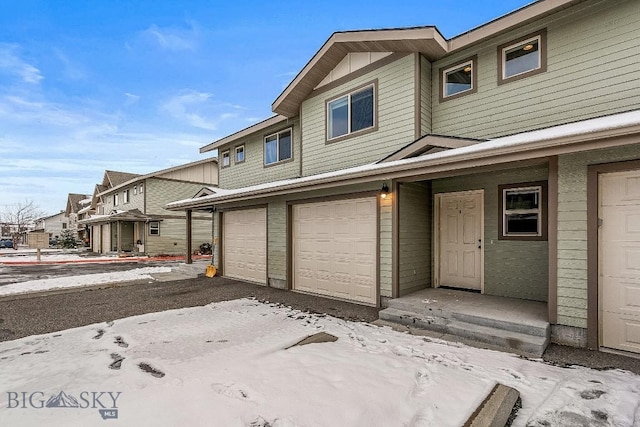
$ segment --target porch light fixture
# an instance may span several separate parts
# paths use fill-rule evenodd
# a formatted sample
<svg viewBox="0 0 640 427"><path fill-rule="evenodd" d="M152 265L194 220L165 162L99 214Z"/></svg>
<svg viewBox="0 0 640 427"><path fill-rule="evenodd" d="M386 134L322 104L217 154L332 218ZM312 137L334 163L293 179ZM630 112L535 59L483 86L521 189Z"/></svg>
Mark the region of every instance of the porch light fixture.
<svg viewBox="0 0 640 427"><path fill-rule="evenodd" d="M389 193L389 188L386 183L385 181L382 186L380 196L382 199L386 199Z"/></svg>

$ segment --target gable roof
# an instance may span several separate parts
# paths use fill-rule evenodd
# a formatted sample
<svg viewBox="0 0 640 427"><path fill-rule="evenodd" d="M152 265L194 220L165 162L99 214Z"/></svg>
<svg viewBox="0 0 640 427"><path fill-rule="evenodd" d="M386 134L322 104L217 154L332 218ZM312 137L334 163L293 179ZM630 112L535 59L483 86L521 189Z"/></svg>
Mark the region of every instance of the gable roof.
<svg viewBox="0 0 640 427"><path fill-rule="evenodd" d="M300 104L338 63L349 53L364 52L420 53L430 61L435 61L453 52L516 27L548 15L585 0L540 0L448 40L444 38L435 26L422 27L335 32L329 38L272 104L273 112L288 117L292 117L298 114Z"/></svg>
<svg viewBox="0 0 640 427"><path fill-rule="evenodd" d="M104 176L102 184L104 187L111 188L119 185L130 180L140 176L139 174L135 174L131 173L115 171L106 170Z"/></svg>
<svg viewBox="0 0 640 427"><path fill-rule="evenodd" d="M77 213L82 207L80 202L86 199L92 197L84 194L69 193L68 196L65 214L67 217L71 213Z"/></svg>
<svg viewBox="0 0 640 427"><path fill-rule="evenodd" d="M280 115L275 115L271 117L234 133L211 143L199 149L200 153L208 152L221 146L227 143L249 135L274 125L288 120L287 117Z"/></svg>
<svg viewBox="0 0 640 427"><path fill-rule="evenodd" d="M403 159L410 158L445 150L463 147L485 141L480 139L473 139L431 134L427 134L394 152L376 163L380 163Z"/></svg>

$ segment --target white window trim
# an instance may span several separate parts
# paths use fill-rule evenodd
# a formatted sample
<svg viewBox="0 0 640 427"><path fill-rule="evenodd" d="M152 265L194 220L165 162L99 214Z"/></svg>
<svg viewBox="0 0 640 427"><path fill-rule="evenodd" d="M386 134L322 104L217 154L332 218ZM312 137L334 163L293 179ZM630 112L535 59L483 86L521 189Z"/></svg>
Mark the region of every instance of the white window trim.
<svg viewBox="0 0 640 427"><path fill-rule="evenodd" d="M143 194L144 185L145 184L141 183L139 185L139 194Z"/></svg>
<svg viewBox="0 0 640 427"><path fill-rule="evenodd" d="M293 132L293 128L291 127L289 128L280 130L280 131L269 134L264 137L263 140L264 159L263 160L264 166L270 166L289 161L293 160L293 151L294 143L293 139L294 137ZM291 136L290 139L291 148L290 146L291 156L284 159L280 159L280 134L288 132L289 131ZM266 160L266 140L274 135L277 137L276 142L276 156L277 160L275 162L267 163Z"/></svg>
<svg viewBox="0 0 640 427"><path fill-rule="evenodd" d="M501 49L502 72L502 80L507 80L536 71L542 68L542 37L540 34L533 37L517 42L505 47ZM508 76L506 74L506 53L510 50L527 44L534 41L538 41L538 49L537 53L538 59L538 63L537 67L524 71Z"/></svg>
<svg viewBox="0 0 640 427"><path fill-rule="evenodd" d="M149 224L149 235L152 236L159 236L160 234L160 222L158 221L150 221ZM152 224L157 224L157 227L152 227ZM152 230L157 230L157 233L153 233Z"/></svg>
<svg viewBox="0 0 640 427"><path fill-rule="evenodd" d="M502 236L507 237L542 237L542 218L544 206L543 205L543 190L542 186L530 186L528 187L520 187L504 188L502 191L502 207L503 205L502 220L503 224L502 231ZM528 214L530 213L535 213L538 215L537 228L537 233L507 233L507 214ZM538 209L526 209L508 210L506 207L506 200L507 192L538 192Z"/></svg>
<svg viewBox="0 0 640 427"><path fill-rule="evenodd" d="M245 144L238 146L235 147L235 156L234 161L236 164L245 162L246 156L246 155ZM242 150L243 155L243 159L239 161L238 158L238 151L241 150Z"/></svg>
<svg viewBox="0 0 640 427"><path fill-rule="evenodd" d="M231 163L230 158L230 150L227 149L227 150L221 152L221 167L224 168L229 167ZM225 156L226 154L227 164L225 164L225 163Z"/></svg>
<svg viewBox="0 0 640 427"><path fill-rule="evenodd" d="M443 101L456 98L460 96L468 95L477 92L477 84L476 80L478 75L477 70L477 57L474 56L461 62L457 62L449 67L440 70L440 100ZM465 67L471 67L471 87L465 90L447 95L447 74Z"/></svg>
<svg viewBox="0 0 640 427"><path fill-rule="evenodd" d="M118 206L119 204L119 195L120 194L116 193L115 192L113 200L114 206Z"/></svg>
<svg viewBox="0 0 640 427"><path fill-rule="evenodd" d="M130 202L130 191L131 190L127 189L123 191L123 204L126 204Z"/></svg>
<svg viewBox="0 0 640 427"><path fill-rule="evenodd" d="M377 86L375 81L346 93L326 101L326 138L327 142L334 141L343 138L357 135L361 133L368 132L375 129L377 125ZM352 132L351 129L351 97L353 95L366 90L372 88L373 103L372 116L372 126ZM330 104L342 99L347 97L347 105L348 109L347 118L347 133L333 137L331 137L329 133L330 125L330 112L331 114Z"/></svg>

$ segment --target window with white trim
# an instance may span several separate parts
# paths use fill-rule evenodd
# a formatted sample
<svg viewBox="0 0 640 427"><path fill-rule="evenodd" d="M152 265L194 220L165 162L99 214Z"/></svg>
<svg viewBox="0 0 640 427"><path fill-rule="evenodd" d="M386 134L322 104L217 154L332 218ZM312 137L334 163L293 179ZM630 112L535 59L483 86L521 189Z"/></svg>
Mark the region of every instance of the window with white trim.
<svg viewBox="0 0 640 427"><path fill-rule="evenodd" d="M288 160L292 158L292 129L291 128L269 135L264 138L264 164L269 165Z"/></svg>
<svg viewBox="0 0 640 427"><path fill-rule="evenodd" d="M149 235L160 235L160 225L159 221L153 221L149 222Z"/></svg>
<svg viewBox="0 0 640 427"><path fill-rule="evenodd" d="M364 87L342 96L327 102L327 140L328 140L359 132L374 128L375 124L375 82Z"/></svg>
<svg viewBox="0 0 640 427"><path fill-rule="evenodd" d="M114 206L118 206L119 202L119 194L117 193L115 194L114 194L113 198L113 202Z"/></svg>
<svg viewBox="0 0 640 427"><path fill-rule="evenodd" d="M141 183L139 185L139 193L141 194L143 193L144 185L145 184Z"/></svg>
<svg viewBox="0 0 640 427"><path fill-rule="evenodd" d="M245 156L244 145L239 146L235 147L235 163L240 163L244 162L245 158Z"/></svg>
<svg viewBox="0 0 640 427"><path fill-rule="evenodd" d="M500 198L501 220L499 233L499 239L514 240L546 240L546 181L526 184L504 185L499 186Z"/></svg>
<svg viewBox="0 0 640 427"><path fill-rule="evenodd" d="M475 56L440 70L441 85L440 89L441 101L477 92L476 76L477 76L476 64L477 60Z"/></svg>
<svg viewBox="0 0 640 427"><path fill-rule="evenodd" d="M133 194L136 195L137 195L137 191L138 187L136 184L133 188Z"/></svg>
<svg viewBox="0 0 640 427"><path fill-rule="evenodd" d="M230 151L228 150L221 152L222 162L222 167L226 167L230 165Z"/></svg>
<svg viewBox="0 0 640 427"><path fill-rule="evenodd" d="M546 31L543 30L537 33L528 35L522 39L499 46L498 51L499 60L498 65L498 83L501 84L546 71Z"/></svg>
<svg viewBox="0 0 640 427"><path fill-rule="evenodd" d="M127 189L123 191L123 204L129 203L130 199L130 191L131 190Z"/></svg>

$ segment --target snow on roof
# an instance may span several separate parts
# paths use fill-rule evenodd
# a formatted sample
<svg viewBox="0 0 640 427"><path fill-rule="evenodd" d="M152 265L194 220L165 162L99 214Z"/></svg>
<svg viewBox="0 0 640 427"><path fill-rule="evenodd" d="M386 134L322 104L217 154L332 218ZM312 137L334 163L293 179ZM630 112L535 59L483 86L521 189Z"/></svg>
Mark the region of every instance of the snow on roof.
<svg viewBox="0 0 640 427"><path fill-rule="evenodd" d="M506 152L513 152L515 148L532 144L544 146L545 142L557 140L563 138L592 134L620 129L632 126L640 126L640 110L636 110L547 128L501 137L467 146L411 158L398 160L385 163L375 163L314 175L265 183L231 190L216 188L213 194L193 199L185 199L170 203L166 206L171 209L177 209L190 204L206 202L210 201L214 203L219 200L231 199L235 196L262 194L267 194L271 191L283 190L290 186L307 186L330 179L347 179L357 177L372 176L389 172L401 166L405 167L409 176L411 167L425 163L430 164L436 161L441 164L468 157L479 158L502 154Z"/></svg>

